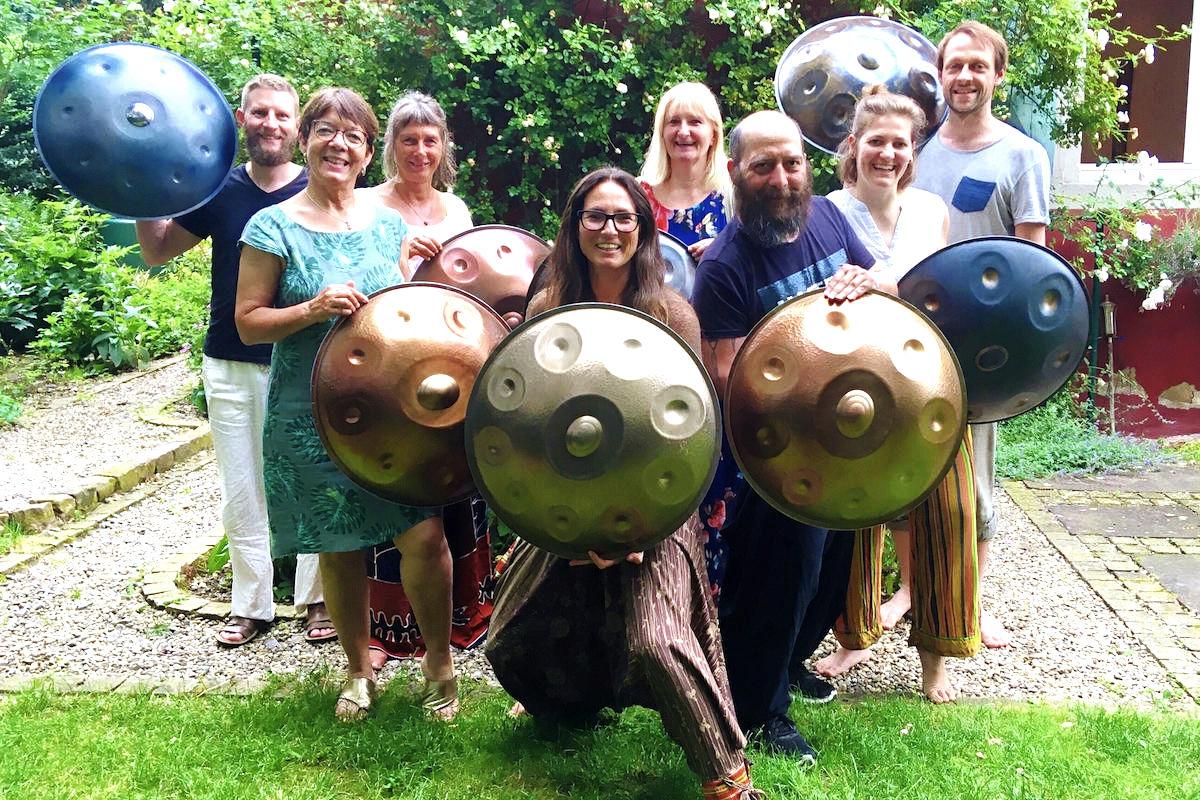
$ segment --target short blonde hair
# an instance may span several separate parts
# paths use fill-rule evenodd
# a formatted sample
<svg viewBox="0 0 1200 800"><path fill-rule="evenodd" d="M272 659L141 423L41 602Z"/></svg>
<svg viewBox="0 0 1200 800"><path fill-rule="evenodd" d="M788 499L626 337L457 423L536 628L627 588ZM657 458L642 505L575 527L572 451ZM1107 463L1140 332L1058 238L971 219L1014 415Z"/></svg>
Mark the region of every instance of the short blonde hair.
<svg viewBox="0 0 1200 800"><path fill-rule="evenodd" d="M243 111L246 111L250 93L257 89L267 89L273 91L285 92L290 94L298 109L299 105L298 94L294 87L284 77L271 73L261 73L252 77L242 88L240 106Z"/></svg>
<svg viewBox="0 0 1200 800"><path fill-rule="evenodd" d="M396 175L398 170L394 150L395 140L400 131L412 124L433 126L437 128L443 143L443 151L432 180L433 186L440 191L449 191L454 185L457 175L457 165L454 153L454 143L448 127L446 115L442 107L432 96L416 91L410 91L401 96L392 108L386 127L383 158L385 175L389 180Z"/></svg>
<svg viewBox="0 0 1200 800"><path fill-rule="evenodd" d="M663 94L657 105L652 136L639 178L654 187L669 178L671 165L663 135L664 128L671 112L676 108L696 110L712 127L712 144L707 154L704 187L709 192L719 192L728 202L732 190L726 166L727 158L724 141L723 122L716 98L706 85L696 82L682 82L672 87Z"/></svg>
<svg viewBox="0 0 1200 800"><path fill-rule="evenodd" d="M898 116L908 118L911 123L911 140L915 146L926 126L926 116L916 102L904 95L891 93L882 83L865 87L862 98L856 104L851 133L839 145L837 152L839 177L845 185L854 185L858 178L857 158L859 141L863 132L872 121L884 116ZM912 183L915 177L916 153L898 180L898 189L902 190Z"/></svg>
<svg viewBox="0 0 1200 800"><path fill-rule="evenodd" d="M1002 35L984 23L972 20L968 20L960 24L944 36L937 47L937 67L940 75L944 61L944 54L950 40L957 34L964 34L977 42L986 46L993 51L994 59L994 67L997 74L1003 74L1006 70L1008 65L1009 49L1006 41Z"/></svg>

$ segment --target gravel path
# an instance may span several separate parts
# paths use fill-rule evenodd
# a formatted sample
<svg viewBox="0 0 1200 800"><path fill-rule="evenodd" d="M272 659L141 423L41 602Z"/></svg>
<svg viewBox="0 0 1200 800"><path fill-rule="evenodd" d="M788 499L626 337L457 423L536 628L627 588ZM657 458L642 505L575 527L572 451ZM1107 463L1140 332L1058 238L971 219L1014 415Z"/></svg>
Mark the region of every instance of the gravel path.
<svg viewBox="0 0 1200 800"><path fill-rule="evenodd" d="M249 644L229 651L214 644L219 621L177 616L148 606L139 589L142 576L158 560L184 548L188 539L210 529L217 518L219 491L215 463L203 456L208 464L188 472L194 461L153 480L155 494L110 518L81 538L58 549L0 583L0 641L7 642L0 655L0 677L21 673L48 672L117 674L142 673L146 676L204 680L208 684L240 678L264 678L270 674L303 673L344 664L337 643L315 646L304 641L297 623L281 622ZM460 661L462 673L483 678L483 657L475 652Z"/></svg>
<svg viewBox="0 0 1200 800"><path fill-rule="evenodd" d="M211 527L217 515L218 493L216 467L210 460L198 469L193 462L155 479L156 494L107 520L86 536L52 553L0 584L0 640L7 642L0 659L0 677L29 672L141 673L158 677L203 679L210 682L339 668L342 656L336 643L317 647L303 641L296 623L281 623L245 647L226 651L213 644L219 622L178 616L150 608L140 594L139 581L146 569L158 559L182 548L190 537ZM951 669L964 697L974 698L1067 700L1147 706L1178 695L1165 673L1007 498L999 498L1005 533L994 542L994 569L985 581L985 593L1012 629L1015 643L1005 651L985 651L976 659L952 662ZM886 635L872 660L836 682L846 694L919 692L919 667L915 651L904 644L906 629ZM479 651L459 655L462 673L489 680L490 673Z"/></svg>
<svg viewBox="0 0 1200 800"><path fill-rule="evenodd" d="M0 427L0 507L35 498L69 487L104 465L129 459L180 434L180 428L143 422L137 412L181 397L197 379L184 360L157 369L79 385L65 384L32 394L23 400L24 412L18 426Z"/></svg>
<svg viewBox="0 0 1200 800"><path fill-rule="evenodd" d="M983 602L1014 632L1011 647L999 650L984 649L975 659L950 659L949 669L961 695L968 698L1059 701L1074 700L1094 703L1148 706L1164 700L1194 707L1159 664L1006 495L997 492L1001 531L993 541L989 569L983 584ZM908 622L904 622L875 645L872 659L833 682L845 694L920 692L920 666L915 648L907 646ZM830 636L816 657L829 653L835 644Z"/></svg>

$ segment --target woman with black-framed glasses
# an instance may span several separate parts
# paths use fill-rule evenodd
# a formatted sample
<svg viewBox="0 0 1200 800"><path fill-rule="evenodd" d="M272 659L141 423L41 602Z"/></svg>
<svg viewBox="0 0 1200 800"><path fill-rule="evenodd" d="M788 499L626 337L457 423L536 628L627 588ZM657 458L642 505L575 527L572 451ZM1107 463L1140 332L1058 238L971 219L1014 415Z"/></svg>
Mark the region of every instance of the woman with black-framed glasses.
<svg viewBox="0 0 1200 800"><path fill-rule="evenodd" d="M664 542L617 562L591 554L590 561L570 562L520 540L499 580L486 653L502 686L518 701L512 713L576 724L594 717L601 709L641 705L659 710L667 733L683 748L689 765L702 781L705 798L760 798L751 785L743 752L744 742L729 692L715 610L705 572L704 537L695 514ZM633 176L609 166L588 174L572 189L547 266L548 282L529 304L527 318L566 304L595 301L624 305L660 319L699 353L699 325L688 301L663 283L664 268L650 201Z"/></svg>

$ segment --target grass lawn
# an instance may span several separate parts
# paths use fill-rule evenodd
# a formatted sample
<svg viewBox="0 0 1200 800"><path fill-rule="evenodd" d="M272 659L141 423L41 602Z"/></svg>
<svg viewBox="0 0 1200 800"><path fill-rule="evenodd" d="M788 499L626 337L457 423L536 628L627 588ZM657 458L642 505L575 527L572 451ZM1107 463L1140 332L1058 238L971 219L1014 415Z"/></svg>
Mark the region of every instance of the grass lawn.
<svg viewBox="0 0 1200 800"><path fill-rule="evenodd" d="M529 719L508 720L505 694L475 686L465 696L465 711L452 726L428 723L395 681L368 723L342 727L332 720L333 689L311 681L282 699L264 695L245 698L180 696L64 695L34 690L0 699L0 797L25 800L44 798L322 798L390 798L488 800L495 798L549 798L693 800L699 791L677 748L664 736L655 713L632 709L610 724L582 732L546 731ZM907 698L876 698L857 702L793 708L795 718L822 753L818 767L805 771L785 759L752 753L756 782L774 798L905 798L1142 798L1164 800L1200 797L1200 717L1175 713L1108 712L1091 707L979 704L939 707Z"/></svg>

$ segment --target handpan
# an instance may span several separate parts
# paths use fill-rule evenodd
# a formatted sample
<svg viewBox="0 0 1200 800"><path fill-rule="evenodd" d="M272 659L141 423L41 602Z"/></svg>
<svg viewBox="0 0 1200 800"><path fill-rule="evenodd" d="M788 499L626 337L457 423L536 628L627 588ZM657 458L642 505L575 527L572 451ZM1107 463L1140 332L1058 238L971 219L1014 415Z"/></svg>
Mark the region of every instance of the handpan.
<svg viewBox="0 0 1200 800"><path fill-rule="evenodd" d="M220 190L235 159L237 144L237 128L224 96L194 64L171 52L147 44L113 43L88 48L63 61L43 84L33 108L34 142L50 173L69 193L98 209L122 217L149 219L177 216L204 204Z"/></svg>
<svg viewBox="0 0 1200 800"><path fill-rule="evenodd" d="M661 255L666 266L666 271L664 277L665 284L690 300L695 280L696 262L683 242L668 233L659 231L658 235Z"/></svg>
<svg viewBox="0 0 1200 800"><path fill-rule="evenodd" d="M939 483L952 465L965 429L965 386L953 352L939 330L910 305L875 290L851 302L831 306L819 288L776 307L753 328L732 363L725 396L726 431L737 463L754 490L781 513L813 526L850 531L897 518L921 502Z"/></svg>
<svg viewBox="0 0 1200 800"><path fill-rule="evenodd" d="M1064 259L1045 247L1014 237L983 237L953 244L928 256L899 281L899 295L927 314L950 342L963 368L967 389L969 423L993 422L1016 416L1041 404L1067 382L1084 356L1089 328L1087 295L1077 274Z"/></svg>
<svg viewBox="0 0 1200 800"><path fill-rule="evenodd" d="M586 558L588 549L610 558L645 549L667 537L694 513L715 471L722 436L715 393L699 358L675 332L648 316L623 307L591 303L559 307L522 324L494 351L480 373L468 405L466 436L468 456L479 490L495 513L526 541L565 558Z"/></svg>
<svg viewBox="0 0 1200 800"><path fill-rule="evenodd" d="M412 280L432 282L455 287L466 291L490 306L502 316L514 313L524 315L526 294L537 268L549 253L550 247L543 239L522 229L508 225L492 224L474 227L445 240L440 251L434 258L420 262Z"/></svg>
<svg viewBox="0 0 1200 800"><path fill-rule="evenodd" d="M890 92L909 96L923 109L931 131L945 117L946 108L938 82L936 47L919 33L892 20L861 16L836 18L810 28L793 41L785 50L778 63L774 81L776 100L781 110L797 122L805 139L820 149L832 154L851 131L855 106L866 86L884 83Z"/></svg>
<svg viewBox="0 0 1200 800"><path fill-rule="evenodd" d="M507 333L507 326L491 308L462 290L432 284L408 283L375 292L355 313L339 321L327 334L317 354L312 375L312 406L317 428L331 460L358 485L383 498L411 506L441 506L469 497L474 491L463 442L464 419L471 390L486 357Z"/></svg>

